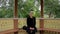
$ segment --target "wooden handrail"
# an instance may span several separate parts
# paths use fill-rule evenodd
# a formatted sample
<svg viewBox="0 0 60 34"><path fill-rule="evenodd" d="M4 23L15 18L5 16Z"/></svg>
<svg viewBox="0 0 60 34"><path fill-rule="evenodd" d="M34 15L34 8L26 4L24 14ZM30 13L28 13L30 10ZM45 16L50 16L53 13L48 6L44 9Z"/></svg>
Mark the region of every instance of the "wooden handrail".
<svg viewBox="0 0 60 34"><path fill-rule="evenodd" d="M0 32L0 34L5 34L13 32L16 32L20 29L12 29L8 30Z"/></svg>
<svg viewBox="0 0 60 34"><path fill-rule="evenodd" d="M37 28L38 31L42 30L46 31L44 30L48 31L59 32L60 32L60 30L59 29L55 29L47 28ZM21 28L18 29L21 30Z"/></svg>
<svg viewBox="0 0 60 34"><path fill-rule="evenodd" d="M42 31L40 30L47 31L58 32L60 32L60 30L59 29L55 29L43 28L39 28L36 30ZM0 32L0 34L5 34L13 32L16 32L20 30L21 29L11 29L9 30L8 30Z"/></svg>
<svg viewBox="0 0 60 34"><path fill-rule="evenodd" d="M53 29L47 28L43 28L43 30L50 31L56 32L60 32L60 30L58 29Z"/></svg>

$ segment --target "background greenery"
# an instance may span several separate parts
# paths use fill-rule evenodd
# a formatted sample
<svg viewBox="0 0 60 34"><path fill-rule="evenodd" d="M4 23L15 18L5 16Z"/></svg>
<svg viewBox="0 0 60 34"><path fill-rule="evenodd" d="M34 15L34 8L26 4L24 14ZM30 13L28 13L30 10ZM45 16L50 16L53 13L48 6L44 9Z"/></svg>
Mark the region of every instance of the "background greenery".
<svg viewBox="0 0 60 34"><path fill-rule="evenodd" d="M38 18L40 17L40 13L41 9L40 6L41 8L40 1L41 0L18 0L18 6L17 4L18 8L18 17L21 18L25 18L30 11L32 9L34 13L34 16ZM58 0L44 0L44 18L60 18L60 1ZM13 18L14 12L14 0L0 0L0 18Z"/></svg>
<svg viewBox="0 0 60 34"><path fill-rule="evenodd" d="M13 17L14 5L14 0L0 0L0 18L12 18Z"/></svg>
<svg viewBox="0 0 60 34"><path fill-rule="evenodd" d="M34 13L34 16L39 17L40 17L40 13L39 8L40 4L40 0L18 0L18 17L22 17L21 18L28 16L27 15L30 11L32 9Z"/></svg>
<svg viewBox="0 0 60 34"><path fill-rule="evenodd" d="M49 18L53 18L51 17L56 18L60 18L60 0L44 0L44 16L45 14L49 16Z"/></svg>

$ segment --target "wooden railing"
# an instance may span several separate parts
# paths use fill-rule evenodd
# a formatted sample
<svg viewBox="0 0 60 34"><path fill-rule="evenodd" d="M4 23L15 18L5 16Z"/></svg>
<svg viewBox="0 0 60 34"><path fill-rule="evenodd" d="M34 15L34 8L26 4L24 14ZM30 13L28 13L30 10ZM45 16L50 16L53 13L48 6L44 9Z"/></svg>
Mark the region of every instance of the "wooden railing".
<svg viewBox="0 0 60 34"><path fill-rule="evenodd" d="M0 34L10 33L11 32L15 32L19 31L19 28L22 28L25 24L27 27L26 22L26 18L5 18L7 19L3 18L1 19L0 20ZM40 24L43 24L41 23L40 22L41 19L37 18L36 21L36 25L37 29L41 31L42 30L47 31L58 32L58 34L60 34L60 19L42 19L44 20L43 27L44 28L40 28ZM14 29L14 19L18 19L18 29Z"/></svg>

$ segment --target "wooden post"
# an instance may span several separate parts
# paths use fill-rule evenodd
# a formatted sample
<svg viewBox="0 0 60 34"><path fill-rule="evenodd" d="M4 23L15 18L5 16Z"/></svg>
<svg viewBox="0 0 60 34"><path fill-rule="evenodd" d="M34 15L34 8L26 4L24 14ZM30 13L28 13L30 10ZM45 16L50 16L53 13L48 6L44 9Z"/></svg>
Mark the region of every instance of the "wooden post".
<svg viewBox="0 0 60 34"><path fill-rule="evenodd" d="M44 19L40 19L40 28L42 28L42 30L40 30L40 34L44 34L44 29L43 31L44 27Z"/></svg>
<svg viewBox="0 0 60 34"><path fill-rule="evenodd" d="M18 16L17 6L18 4L17 5L18 0L15 0L15 7L14 18L17 18Z"/></svg>
<svg viewBox="0 0 60 34"><path fill-rule="evenodd" d="M40 28L42 28L42 30L40 30L40 34L44 34L43 27L44 29L44 19L40 19ZM41 18L44 18L43 9L43 0L41 0L41 13L40 11L41 15Z"/></svg>
<svg viewBox="0 0 60 34"><path fill-rule="evenodd" d="M43 7L43 0L41 0L41 18L44 18Z"/></svg>
<svg viewBox="0 0 60 34"><path fill-rule="evenodd" d="M15 9L14 14L14 18L17 18L18 16L17 5L18 0L15 0L15 7L14 11ZM14 29L18 29L18 19L14 19ZM14 34L18 34L18 30L17 32L14 32Z"/></svg>

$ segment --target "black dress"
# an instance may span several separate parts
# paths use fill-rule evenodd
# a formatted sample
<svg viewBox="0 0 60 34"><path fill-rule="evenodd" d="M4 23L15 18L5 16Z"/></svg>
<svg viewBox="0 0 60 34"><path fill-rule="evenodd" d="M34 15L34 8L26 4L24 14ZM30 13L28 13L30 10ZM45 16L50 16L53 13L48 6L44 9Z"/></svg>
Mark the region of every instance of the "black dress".
<svg viewBox="0 0 60 34"><path fill-rule="evenodd" d="M36 18L34 16L33 18L27 17L27 29L26 30L28 34L35 34L35 33L37 30L35 26L36 26ZM34 28L34 30L30 30L30 27Z"/></svg>

